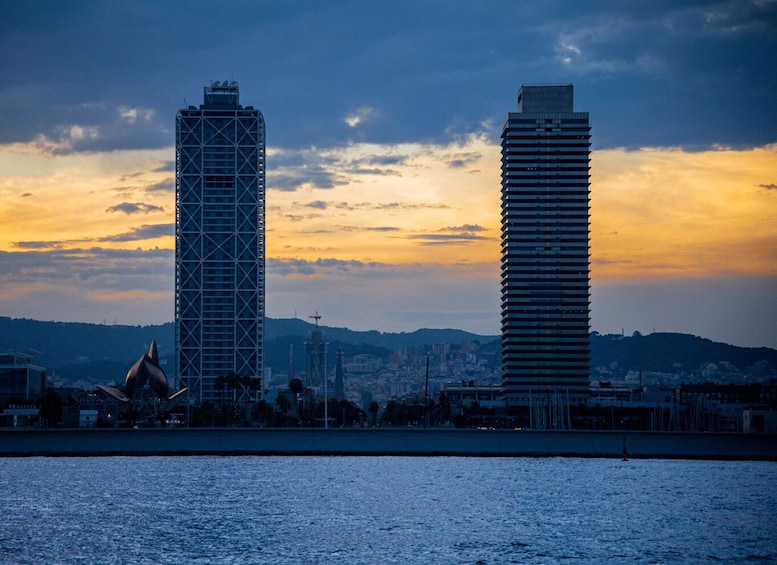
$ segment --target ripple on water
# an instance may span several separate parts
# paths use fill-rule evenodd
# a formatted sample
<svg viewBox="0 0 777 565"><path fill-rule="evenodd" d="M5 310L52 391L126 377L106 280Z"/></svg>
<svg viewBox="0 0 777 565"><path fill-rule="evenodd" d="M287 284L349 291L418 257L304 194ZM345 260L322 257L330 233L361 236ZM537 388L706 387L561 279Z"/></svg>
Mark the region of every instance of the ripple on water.
<svg viewBox="0 0 777 565"><path fill-rule="evenodd" d="M509 563L630 561L640 563L676 563L717 560L731 562L776 560L777 470L776 463L634 460L626 464L615 460L554 458L532 459L430 457L115 457L107 458L28 458L0 460L0 563L217 563Z"/></svg>

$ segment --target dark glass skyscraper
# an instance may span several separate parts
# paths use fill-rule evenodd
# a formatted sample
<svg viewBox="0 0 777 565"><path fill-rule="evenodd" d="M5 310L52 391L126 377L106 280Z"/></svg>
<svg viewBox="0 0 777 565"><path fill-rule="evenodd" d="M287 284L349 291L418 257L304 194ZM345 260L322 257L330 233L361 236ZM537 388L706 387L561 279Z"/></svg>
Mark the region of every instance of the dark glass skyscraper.
<svg viewBox="0 0 777 565"><path fill-rule="evenodd" d="M176 291L175 314L176 344L176 374L182 386L189 386L193 400L217 402L223 393L217 386L217 378L232 375L261 379L263 370L263 339L265 292L265 126L261 112L253 107L239 105L239 89L236 82L216 82L204 88L204 103L198 107L191 106L178 112L176 122Z"/></svg>
<svg viewBox="0 0 777 565"><path fill-rule="evenodd" d="M502 132L502 362L504 392L509 403L523 405L559 396L572 402L586 398L588 392L590 357L589 332L589 207L590 130L588 113L573 111L573 85L528 86L524 84L518 93L518 113L508 113Z"/></svg>

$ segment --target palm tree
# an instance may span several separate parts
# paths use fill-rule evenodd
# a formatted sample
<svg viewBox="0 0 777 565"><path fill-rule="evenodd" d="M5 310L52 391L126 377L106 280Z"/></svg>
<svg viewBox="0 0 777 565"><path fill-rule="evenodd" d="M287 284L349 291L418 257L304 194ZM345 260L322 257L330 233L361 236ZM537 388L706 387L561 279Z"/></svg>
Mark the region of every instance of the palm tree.
<svg viewBox="0 0 777 565"><path fill-rule="evenodd" d="M372 417L372 425L374 428L377 424L377 415L379 411L379 405L376 401L372 401L368 406L368 410Z"/></svg>

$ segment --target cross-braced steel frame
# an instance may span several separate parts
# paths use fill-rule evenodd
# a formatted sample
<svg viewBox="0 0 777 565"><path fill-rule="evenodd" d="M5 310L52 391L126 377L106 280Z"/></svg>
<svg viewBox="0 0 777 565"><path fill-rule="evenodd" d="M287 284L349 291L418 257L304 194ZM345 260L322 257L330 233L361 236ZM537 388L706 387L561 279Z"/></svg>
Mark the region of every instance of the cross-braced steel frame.
<svg viewBox="0 0 777 565"><path fill-rule="evenodd" d="M263 369L263 340L265 288L265 127L262 115L258 110L238 105L237 85L217 87L206 87L206 104L181 110L177 116L176 135L176 374L180 386L190 387L190 400L197 403L215 402L219 394L215 379L231 375L261 380Z"/></svg>

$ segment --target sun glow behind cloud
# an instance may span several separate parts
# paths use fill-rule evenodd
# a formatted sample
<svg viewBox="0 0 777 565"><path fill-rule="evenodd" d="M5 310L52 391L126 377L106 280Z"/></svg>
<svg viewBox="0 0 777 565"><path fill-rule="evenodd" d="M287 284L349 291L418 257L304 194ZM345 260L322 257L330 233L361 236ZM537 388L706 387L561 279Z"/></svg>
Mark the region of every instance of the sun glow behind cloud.
<svg viewBox="0 0 777 565"><path fill-rule="evenodd" d="M484 137L473 136L461 142L445 146L414 144L391 146L361 144L318 152L303 157L308 163L300 167L318 167L324 177L333 180L317 185L309 182L307 174L301 173L295 190L274 190L273 173L268 177L268 255L279 258L302 258L311 261L324 256L401 264L420 262L435 262L448 264L498 261L499 221L499 153ZM285 179L296 173L282 167L275 173ZM465 153L471 157L467 166L453 165Z"/></svg>
<svg viewBox="0 0 777 565"><path fill-rule="evenodd" d="M500 148L483 135L472 135L448 144L357 145L299 150L272 149L268 153L267 236L268 316L282 317L323 308L333 313L327 323L388 331L455 325L483 333L499 333ZM125 323L160 323L173 317L174 183L169 165L173 149L50 156L19 145L0 149L0 306L5 314L90 321L118 318ZM771 146L747 151L722 150L694 153L661 149L597 151L592 155L592 285L639 284L668 280L777 274L777 151ZM35 307L55 297L58 305L36 314Z"/></svg>
<svg viewBox="0 0 777 565"><path fill-rule="evenodd" d="M174 192L150 190L171 173L156 171L169 155L168 151L130 151L60 156L54 157L16 146L8 150L0 150L0 226L0 249L10 251L26 248L69 248L96 245L109 248L169 247L173 245L172 233L129 238L125 235L144 225L174 222ZM136 206L139 214L126 213Z"/></svg>

